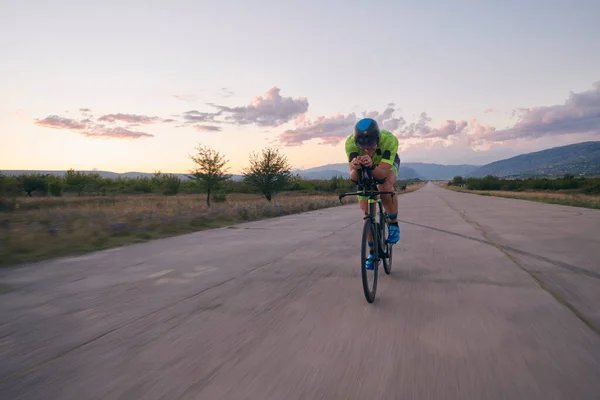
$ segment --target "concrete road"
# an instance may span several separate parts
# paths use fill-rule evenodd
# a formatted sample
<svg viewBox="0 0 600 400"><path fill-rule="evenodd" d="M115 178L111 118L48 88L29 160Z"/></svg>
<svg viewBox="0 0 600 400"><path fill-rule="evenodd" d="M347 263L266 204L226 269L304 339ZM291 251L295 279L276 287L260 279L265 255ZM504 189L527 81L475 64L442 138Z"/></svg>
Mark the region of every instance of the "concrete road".
<svg viewBox="0 0 600 400"><path fill-rule="evenodd" d="M600 211L457 193L429 184L419 191L399 196L402 239L396 247L392 276L381 274L376 303L368 304L363 297L359 272L361 216L355 205L250 223L71 258L0 271L0 399L22 399L386 399L599 399L600 391Z"/></svg>

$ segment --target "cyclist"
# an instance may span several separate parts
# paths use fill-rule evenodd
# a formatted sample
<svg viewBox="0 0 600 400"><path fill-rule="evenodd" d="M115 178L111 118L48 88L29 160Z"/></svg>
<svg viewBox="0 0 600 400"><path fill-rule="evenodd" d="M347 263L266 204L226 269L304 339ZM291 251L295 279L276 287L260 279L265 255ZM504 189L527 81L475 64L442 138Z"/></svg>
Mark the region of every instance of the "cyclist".
<svg viewBox="0 0 600 400"><path fill-rule="evenodd" d="M350 178L354 183L358 183L359 175L358 170L364 166L372 169L371 174L376 180L385 182L377 185L378 191L393 191L395 182L397 178L400 161L398 153L398 138L387 130L380 130L377 122L371 118L363 118L354 125L354 133L348 136L345 143L345 149L350 167ZM395 197L387 194L381 196L383 206L390 219L390 225L387 243L398 243L400 235L397 219L398 205ZM360 208L368 216L368 197L358 196ZM371 252L368 258L366 268L373 269L372 239L370 237L369 245Z"/></svg>

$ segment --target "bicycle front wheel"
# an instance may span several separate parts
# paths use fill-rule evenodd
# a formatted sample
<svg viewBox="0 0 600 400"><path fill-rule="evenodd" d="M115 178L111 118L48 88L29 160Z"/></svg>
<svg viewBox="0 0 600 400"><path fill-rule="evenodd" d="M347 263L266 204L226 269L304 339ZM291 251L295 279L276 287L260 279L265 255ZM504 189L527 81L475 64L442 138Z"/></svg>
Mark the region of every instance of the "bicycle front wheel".
<svg viewBox="0 0 600 400"><path fill-rule="evenodd" d="M377 242L379 239L375 227L370 218L367 218L364 224L362 237L361 256L361 270L363 290L367 302L372 303L375 299L378 277L378 249ZM371 248L369 246L369 242L373 243L372 252L374 257L372 270L367 270L367 258L371 252Z"/></svg>

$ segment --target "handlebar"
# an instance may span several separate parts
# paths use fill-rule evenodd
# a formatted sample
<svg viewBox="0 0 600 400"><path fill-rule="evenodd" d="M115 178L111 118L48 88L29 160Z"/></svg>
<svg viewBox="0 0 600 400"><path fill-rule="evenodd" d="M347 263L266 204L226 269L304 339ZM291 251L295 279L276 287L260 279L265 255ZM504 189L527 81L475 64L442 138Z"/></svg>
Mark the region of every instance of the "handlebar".
<svg viewBox="0 0 600 400"><path fill-rule="evenodd" d="M359 171L359 180L358 184L359 188L362 187L366 187L367 189L360 191L340 194L338 195L340 203L342 203L342 198L347 196L354 195L360 195L368 197L373 197L378 195L382 195L389 194L393 197L396 193L393 191L378 191L376 188L376 184L382 183L385 181L377 180L371 176L371 169L367 168L361 168Z"/></svg>
<svg viewBox="0 0 600 400"><path fill-rule="evenodd" d="M339 194L338 197L341 204L341 201L343 197L354 195L359 195L367 197L373 197L373 196L389 194L393 197L396 193L392 191L366 191L362 192L354 192Z"/></svg>

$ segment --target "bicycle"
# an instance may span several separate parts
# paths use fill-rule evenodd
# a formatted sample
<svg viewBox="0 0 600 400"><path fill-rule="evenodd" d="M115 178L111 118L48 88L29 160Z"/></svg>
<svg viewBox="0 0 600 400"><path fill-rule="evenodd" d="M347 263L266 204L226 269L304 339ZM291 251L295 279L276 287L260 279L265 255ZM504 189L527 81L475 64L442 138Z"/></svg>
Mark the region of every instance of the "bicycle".
<svg viewBox="0 0 600 400"><path fill-rule="evenodd" d="M395 193L394 191L386 192L377 190L377 185L385 182L374 178L371 176L371 169L365 168L359 169L359 177L358 188L356 192L352 192L339 194L339 200L343 205L342 198L347 196L358 195L368 197L369 213L363 218L364 222L362 237L361 256L361 270L363 290L367 302L371 303L375 300L378 278L378 270L380 261L382 261L385 273L389 275L391 272L392 254L393 244L387 242L387 236L390 220L383 207L380 195L389 194L393 197ZM373 282L372 289L369 288L366 265L367 259L370 252L368 244L369 239L368 236L370 232L373 245ZM376 217L376 212L377 206L379 209L379 218Z"/></svg>

